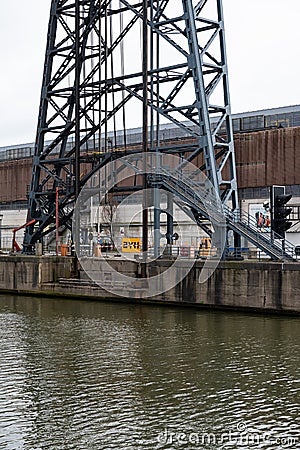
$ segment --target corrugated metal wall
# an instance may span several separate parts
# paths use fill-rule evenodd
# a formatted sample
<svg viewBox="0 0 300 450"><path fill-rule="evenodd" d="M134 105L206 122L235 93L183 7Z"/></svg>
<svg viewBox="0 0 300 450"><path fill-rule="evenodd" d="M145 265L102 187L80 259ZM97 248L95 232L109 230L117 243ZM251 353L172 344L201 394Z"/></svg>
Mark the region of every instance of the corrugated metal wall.
<svg viewBox="0 0 300 450"><path fill-rule="evenodd" d="M2 162L0 162L0 202L9 202L26 200L26 196L28 185L30 185L32 166L32 158L25 159L13 160Z"/></svg>
<svg viewBox="0 0 300 450"><path fill-rule="evenodd" d="M295 128L282 128L271 130L252 133L239 134L235 135L235 146L237 166L238 188L270 186L274 184L285 185L295 185L300 184L300 127Z"/></svg>
<svg viewBox="0 0 300 450"><path fill-rule="evenodd" d="M238 184L238 188L250 188L270 186L274 184L285 185L300 185L300 127L282 128L256 132L237 134L235 136L235 144ZM3 161L0 162L0 202L11 202L25 200L28 188L31 178L32 158ZM202 164L202 157L198 157L198 164Z"/></svg>

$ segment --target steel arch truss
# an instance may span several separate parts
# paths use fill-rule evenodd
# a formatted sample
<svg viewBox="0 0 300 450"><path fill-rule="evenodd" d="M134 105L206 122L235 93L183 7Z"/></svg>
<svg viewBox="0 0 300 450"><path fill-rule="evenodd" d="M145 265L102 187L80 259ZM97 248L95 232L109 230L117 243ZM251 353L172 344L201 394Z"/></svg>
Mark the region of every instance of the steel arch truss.
<svg viewBox="0 0 300 450"><path fill-rule="evenodd" d="M29 201L28 220L36 219L38 226L27 227L24 240L24 252L31 251L35 242L53 229L55 222L55 190L59 188L59 225L69 227L75 199L84 183L98 167L111 159L141 148L141 143L132 143L128 128L142 128L142 109L146 102L148 109L148 151L174 152L181 155L183 160L191 161L204 170L225 204L234 210L238 208L236 176L228 84L222 0L150 0L146 1L120 0L52 0L36 141ZM142 64L142 50L146 40L142 36L142 25L147 23L147 71ZM173 138L168 135L170 128L178 130ZM146 80L147 95L142 95ZM143 12L147 8L147 19Z"/></svg>

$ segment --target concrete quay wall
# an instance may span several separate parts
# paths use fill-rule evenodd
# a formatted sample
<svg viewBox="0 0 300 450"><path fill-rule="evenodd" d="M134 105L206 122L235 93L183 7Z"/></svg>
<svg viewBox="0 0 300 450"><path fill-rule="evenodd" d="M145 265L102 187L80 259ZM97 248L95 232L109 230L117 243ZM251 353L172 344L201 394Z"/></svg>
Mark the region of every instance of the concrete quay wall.
<svg viewBox="0 0 300 450"><path fill-rule="evenodd" d="M111 294L85 279L78 280L74 279L75 267L75 259L70 257L38 256L29 256L17 255L15 256L0 256L0 292L10 292L22 294L34 294L97 300L97 299L147 302L211 307L216 308L253 309L253 310L300 314L300 263L266 262L245 261L237 262L221 262L210 278L204 283L199 283L199 275L203 267L203 261L196 261L194 266L187 276L173 288L156 297L141 299L141 290L137 287L132 295L132 299L122 298L122 289L118 295ZM138 263L126 261L119 259L111 260L115 269L129 275L138 277L140 267ZM151 276L162 273L171 262L159 259L155 265L151 267ZM182 270L186 262L182 261L182 266L176 270Z"/></svg>
<svg viewBox="0 0 300 450"><path fill-rule="evenodd" d="M55 283L61 278L70 278L74 272L74 258L47 256L37 257L39 256L28 256L16 254L11 256L4 255L0 255L0 291L13 291L17 292L30 291L28 292L40 291L42 286L47 283Z"/></svg>

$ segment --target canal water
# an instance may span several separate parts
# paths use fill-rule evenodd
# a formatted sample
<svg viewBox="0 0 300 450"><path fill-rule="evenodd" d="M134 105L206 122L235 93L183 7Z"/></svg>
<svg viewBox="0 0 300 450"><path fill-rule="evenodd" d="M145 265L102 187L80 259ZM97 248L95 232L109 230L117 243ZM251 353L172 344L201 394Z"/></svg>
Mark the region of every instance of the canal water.
<svg viewBox="0 0 300 450"><path fill-rule="evenodd" d="M299 369L299 318L236 313L130 304L44 299L7 296L0 296L0 449L100 450L105 449L235 449L264 449L300 448L299 421L300 378Z"/></svg>

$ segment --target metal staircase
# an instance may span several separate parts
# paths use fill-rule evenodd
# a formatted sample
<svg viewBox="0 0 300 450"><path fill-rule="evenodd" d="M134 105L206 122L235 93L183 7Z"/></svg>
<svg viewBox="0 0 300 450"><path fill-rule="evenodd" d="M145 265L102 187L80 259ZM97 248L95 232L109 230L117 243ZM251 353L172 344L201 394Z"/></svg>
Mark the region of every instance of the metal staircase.
<svg viewBox="0 0 300 450"><path fill-rule="evenodd" d="M296 259L295 246L287 240L283 240L273 233L273 239L271 232L263 232L257 228L256 220L246 212L238 210L234 211L222 203L212 186L207 185L205 181L205 176L199 178L199 171L196 167L193 171L184 163L174 168L163 163L165 157L156 153L152 153L152 157L148 158L146 166L150 172L147 176L149 188L161 188L167 190L175 195L175 201L186 214L196 221L210 236L211 230L207 224L207 221L221 227L226 223L226 227L242 236L267 255L274 260L292 260ZM143 173L142 164L136 164L140 156L138 155L132 155L125 158L119 167L119 171L128 169L139 175Z"/></svg>
<svg viewBox="0 0 300 450"><path fill-rule="evenodd" d="M238 218L228 208L224 207L224 212L228 226L228 228L238 233L273 259L278 260L284 259L285 260L292 260L296 258L295 247L293 244L286 240L279 239L275 233L273 233L273 241L271 236L271 232L261 232L257 227L256 220L251 216L248 213L239 211Z"/></svg>
<svg viewBox="0 0 300 450"><path fill-rule="evenodd" d="M198 191L203 192L203 187L199 186L199 183L193 181L192 178L186 176L178 169L167 170L160 167L159 173L149 176L150 185L163 188L171 192L178 197L192 209L197 211L203 218L214 221L216 223L221 223L225 216L227 227L245 238L261 250L272 259L277 260L293 260L295 257L295 246L289 242L276 239L272 240L271 233L263 232L258 230L255 219L245 212L232 212L230 208L224 205L220 208L220 204L213 195L199 196Z"/></svg>

